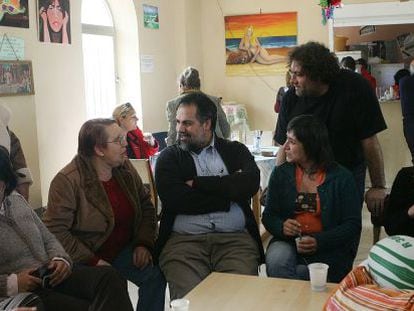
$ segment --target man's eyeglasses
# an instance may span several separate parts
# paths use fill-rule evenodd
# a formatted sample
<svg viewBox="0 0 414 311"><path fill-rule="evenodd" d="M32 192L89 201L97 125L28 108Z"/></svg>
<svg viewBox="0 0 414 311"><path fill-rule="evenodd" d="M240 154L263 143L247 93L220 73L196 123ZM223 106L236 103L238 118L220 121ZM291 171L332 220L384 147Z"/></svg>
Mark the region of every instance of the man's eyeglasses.
<svg viewBox="0 0 414 311"><path fill-rule="evenodd" d="M289 70L289 75L290 73L291 78L298 77L302 77L306 74L305 73L298 71L293 71Z"/></svg>
<svg viewBox="0 0 414 311"><path fill-rule="evenodd" d="M125 135L120 135L119 137L112 141L108 141L105 143L116 143L122 146L123 145L126 143L127 139Z"/></svg>

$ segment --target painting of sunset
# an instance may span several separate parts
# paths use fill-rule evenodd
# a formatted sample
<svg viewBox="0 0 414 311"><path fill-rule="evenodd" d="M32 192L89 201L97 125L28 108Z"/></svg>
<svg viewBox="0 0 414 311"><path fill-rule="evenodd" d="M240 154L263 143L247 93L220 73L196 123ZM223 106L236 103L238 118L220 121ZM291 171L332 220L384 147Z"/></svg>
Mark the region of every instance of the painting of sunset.
<svg viewBox="0 0 414 311"><path fill-rule="evenodd" d="M234 76L271 75L277 73L286 72L287 57L288 53L293 47L297 45L297 12L287 12L285 13L271 13L250 15L228 16L225 17L225 36L226 58L226 75Z"/></svg>

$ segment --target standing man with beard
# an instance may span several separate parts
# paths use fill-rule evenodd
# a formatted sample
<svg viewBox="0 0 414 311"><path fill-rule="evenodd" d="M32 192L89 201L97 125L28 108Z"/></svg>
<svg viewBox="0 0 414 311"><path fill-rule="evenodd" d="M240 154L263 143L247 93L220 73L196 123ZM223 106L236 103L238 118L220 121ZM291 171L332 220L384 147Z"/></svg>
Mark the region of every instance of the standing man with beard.
<svg viewBox="0 0 414 311"><path fill-rule="evenodd" d="M159 238L156 246L159 257L159 264L167 279L172 299L181 298L213 271L253 275L258 275L258 265L263 262L264 256L259 233L250 205L250 200L259 188L260 174L253 157L243 144L216 137L214 130L217 117L217 109L214 103L202 92L193 92L181 97L176 116L177 124L176 128L178 135L177 143L164 150L158 159L155 174L157 189L163 204L163 214L161 219Z"/></svg>
<svg viewBox="0 0 414 311"><path fill-rule="evenodd" d="M372 185L365 195L365 200L372 216L378 216L382 214L385 195L385 181L382 151L376 134L387 128L375 94L369 84L362 76L348 70L340 69L336 57L324 45L314 42L309 42L294 49L289 56L289 61L292 87L285 95L279 115L274 140L281 145L285 143L288 122L294 117L303 114L311 114L316 116L325 123L328 129L330 141L336 161L350 170L354 176L359 192L362 206L365 189L365 177L367 165ZM278 154L277 162L281 165L285 160L285 154L282 147Z"/></svg>

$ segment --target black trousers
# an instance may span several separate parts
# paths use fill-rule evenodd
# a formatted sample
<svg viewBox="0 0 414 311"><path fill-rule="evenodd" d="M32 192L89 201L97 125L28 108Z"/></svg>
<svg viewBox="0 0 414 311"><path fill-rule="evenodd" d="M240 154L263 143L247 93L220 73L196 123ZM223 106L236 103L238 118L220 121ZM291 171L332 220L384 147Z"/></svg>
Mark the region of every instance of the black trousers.
<svg viewBox="0 0 414 311"><path fill-rule="evenodd" d="M404 117L403 122L403 130L406 141L411 154L413 165L414 163L414 117Z"/></svg>
<svg viewBox="0 0 414 311"><path fill-rule="evenodd" d="M74 268L72 274L63 282L57 286L51 289L47 289L39 288L33 292L38 295L44 306L45 311L106 311L133 311L132 305L128 294L126 281L111 267L88 267L80 266Z"/></svg>

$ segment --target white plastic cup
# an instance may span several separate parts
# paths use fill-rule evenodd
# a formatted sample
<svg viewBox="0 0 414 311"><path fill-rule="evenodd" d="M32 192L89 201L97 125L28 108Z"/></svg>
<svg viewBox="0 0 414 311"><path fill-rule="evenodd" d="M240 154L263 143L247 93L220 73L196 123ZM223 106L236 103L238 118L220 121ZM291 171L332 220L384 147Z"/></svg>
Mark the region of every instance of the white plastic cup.
<svg viewBox="0 0 414 311"><path fill-rule="evenodd" d="M189 309L189 300L187 299L176 299L172 301L171 301L170 305L172 311L188 311Z"/></svg>
<svg viewBox="0 0 414 311"><path fill-rule="evenodd" d="M327 280L327 276L329 265L322 263L313 263L308 265L310 276L311 287L313 291L317 291L320 292L325 291L326 287Z"/></svg>

